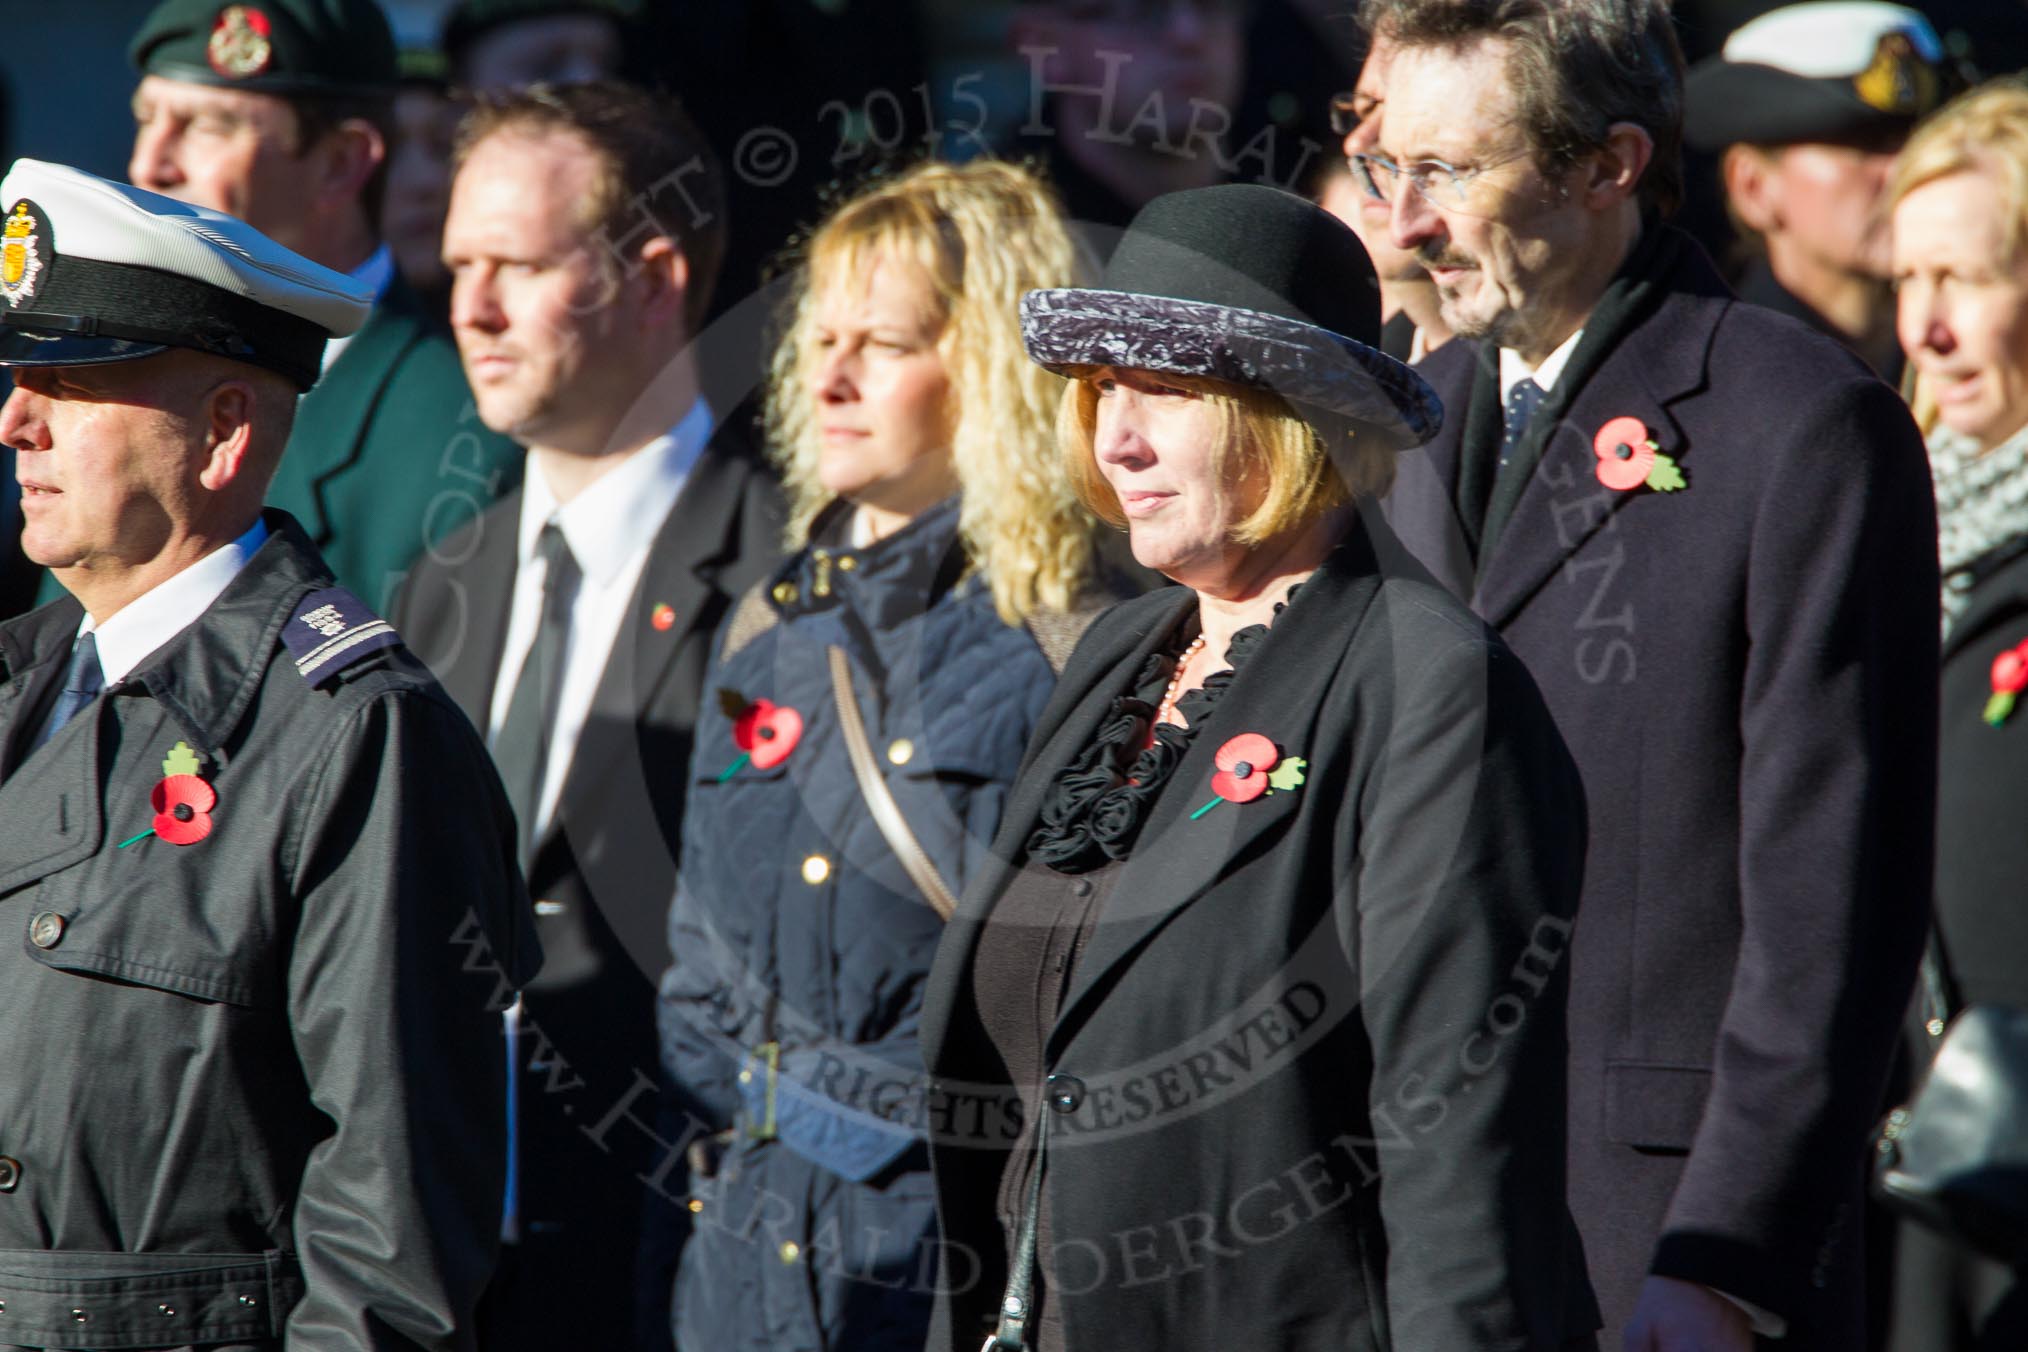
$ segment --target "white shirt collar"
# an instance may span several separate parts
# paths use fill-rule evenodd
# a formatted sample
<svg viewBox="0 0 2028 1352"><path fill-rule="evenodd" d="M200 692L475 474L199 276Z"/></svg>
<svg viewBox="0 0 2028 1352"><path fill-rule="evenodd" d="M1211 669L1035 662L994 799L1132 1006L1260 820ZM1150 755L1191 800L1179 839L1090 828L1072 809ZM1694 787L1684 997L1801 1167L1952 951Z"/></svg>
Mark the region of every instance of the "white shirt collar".
<svg viewBox="0 0 2028 1352"><path fill-rule="evenodd" d="M542 526L554 519L588 584L606 585L647 545L664 521L711 435L713 419L708 405L700 396L672 430L629 455L565 505L560 505L540 470L527 474L518 533L519 561L525 566L533 557Z"/></svg>
<svg viewBox="0 0 2028 1352"><path fill-rule="evenodd" d="M250 530L144 593L101 624L87 614L79 628L79 636L93 632L106 685L122 680L147 657L197 620L218 598L269 535L265 522L257 518Z"/></svg>
<svg viewBox="0 0 2028 1352"><path fill-rule="evenodd" d="M1582 327L1567 337L1540 365L1531 369L1517 351L1506 348L1500 349L1500 393L1503 407L1514 386L1525 378L1531 378L1546 393L1552 390L1583 334Z"/></svg>

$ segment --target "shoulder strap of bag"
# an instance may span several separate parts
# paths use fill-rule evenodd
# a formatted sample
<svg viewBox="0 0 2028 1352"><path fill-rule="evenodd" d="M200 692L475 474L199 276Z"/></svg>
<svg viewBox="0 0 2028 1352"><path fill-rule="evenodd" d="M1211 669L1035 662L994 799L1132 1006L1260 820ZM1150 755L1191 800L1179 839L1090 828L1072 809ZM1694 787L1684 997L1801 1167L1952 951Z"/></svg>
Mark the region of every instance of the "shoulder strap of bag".
<svg viewBox="0 0 2028 1352"><path fill-rule="evenodd" d="M849 659L841 646L830 645L827 654L839 722L853 771L877 827L926 902L947 922L956 910L956 899L917 840L879 770L852 686Z"/></svg>

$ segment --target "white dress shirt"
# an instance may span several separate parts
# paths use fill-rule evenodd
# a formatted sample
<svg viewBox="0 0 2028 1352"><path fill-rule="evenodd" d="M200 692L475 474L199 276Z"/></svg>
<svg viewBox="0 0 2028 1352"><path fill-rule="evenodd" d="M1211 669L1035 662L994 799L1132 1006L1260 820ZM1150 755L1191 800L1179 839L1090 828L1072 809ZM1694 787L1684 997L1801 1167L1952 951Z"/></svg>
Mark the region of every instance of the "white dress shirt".
<svg viewBox="0 0 2028 1352"><path fill-rule="evenodd" d="M376 306L382 301L395 276L396 268L390 245L383 243L348 275L364 286L372 295ZM343 336L328 338L319 370L327 373L356 335L356 333Z"/></svg>
<svg viewBox="0 0 2028 1352"><path fill-rule="evenodd" d="M709 440L714 420L701 397L673 429L613 467L568 503L560 504L533 460L525 484L518 528L517 567L505 643L491 701L488 742L497 739L508 713L516 683L539 626L547 573L535 550L543 525L555 521L583 577L571 610L556 712L550 731L543 781L529 838L540 839L552 816L595 695L655 538Z"/></svg>
<svg viewBox="0 0 2028 1352"><path fill-rule="evenodd" d="M1537 366L1531 368L1516 350L1502 347L1499 351L1501 404L1503 408L1515 385L1525 378L1532 378L1545 394L1552 390L1584 333L1581 328L1574 332Z"/></svg>
<svg viewBox="0 0 2028 1352"><path fill-rule="evenodd" d="M87 614L79 626L78 635L95 634L97 653L106 686L124 679L142 661L198 619L214 603L269 535L265 523L258 518L244 534L134 599L101 624Z"/></svg>

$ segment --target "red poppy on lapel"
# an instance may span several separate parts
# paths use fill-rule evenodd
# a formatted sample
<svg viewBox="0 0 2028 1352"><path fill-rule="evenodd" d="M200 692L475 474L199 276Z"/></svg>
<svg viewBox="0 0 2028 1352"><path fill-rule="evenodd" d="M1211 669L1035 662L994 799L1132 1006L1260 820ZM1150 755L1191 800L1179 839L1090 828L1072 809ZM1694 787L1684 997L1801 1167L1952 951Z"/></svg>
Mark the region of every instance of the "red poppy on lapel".
<svg viewBox="0 0 2028 1352"><path fill-rule="evenodd" d="M666 603L659 603L652 609L650 621L652 626L657 632L666 632L674 626L676 619L676 611Z"/></svg>
<svg viewBox="0 0 2028 1352"><path fill-rule="evenodd" d="M1984 710L1983 721L1992 726L1999 727L2010 717L2020 692L2028 686L2028 639L2001 653L1994 659L1990 671L1992 694Z"/></svg>
<svg viewBox="0 0 2028 1352"><path fill-rule="evenodd" d="M1662 453L1648 428L1638 418L1622 416L1608 420L1595 435L1593 449L1598 461L1595 474L1603 485L1616 491L1629 491L1645 486L1660 492L1674 492L1686 486L1686 480L1672 457Z"/></svg>
<svg viewBox="0 0 2028 1352"><path fill-rule="evenodd" d="M1211 786L1217 796L1192 813L1191 820L1199 818L1222 802L1248 803L1274 790L1292 790L1304 782L1307 761L1299 757L1284 758L1272 740L1258 733L1241 733L1227 740L1215 754Z"/></svg>
<svg viewBox="0 0 2028 1352"><path fill-rule="evenodd" d="M721 688L718 693L720 707L732 721L732 737L742 754L718 777L718 783L728 780L750 761L756 769L769 769L785 760L795 749L803 729L802 715L792 707L778 705L767 699L748 701L739 692Z"/></svg>
<svg viewBox="0 0 2028 1352"><path fill-rule="evenodd" d="M201 760L186 742L179 741L163 762L164 777L151 791L151 805L156 815L151 828L121 843L121 850L153 834L169 844L181 846L193 844L205 838L212 828L211 813L218 801L215 789L201 777Z"/></svg>

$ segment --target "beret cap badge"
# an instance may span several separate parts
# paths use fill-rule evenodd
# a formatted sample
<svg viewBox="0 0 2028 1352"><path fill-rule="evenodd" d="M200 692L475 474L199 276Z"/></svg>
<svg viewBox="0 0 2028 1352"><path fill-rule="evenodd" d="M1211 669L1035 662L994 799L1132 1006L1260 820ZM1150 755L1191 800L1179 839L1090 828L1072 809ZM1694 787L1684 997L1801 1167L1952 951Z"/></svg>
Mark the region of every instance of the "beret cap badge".
<svg viewBox="0 0 2028 1352"><path fill-rule="evenodd" d="M4 295L10 307L17 307L34 296L44 261L41 255L41 242L48 228L39 211L25 198L15 203L0 231L0 295Z"/></svg>
<svg viewBox="0 0 2028 1352"><path fill-rule="evenodd" d="M272 60L271 21L258 7L232 3L219 12L206 46L206 56L209 64L216 73L229 79L246 79L260 74L267 70Z"/></svg>
<svg viewBox="0 0 2028 1352"><path fill-rule="evenodd" d="M1881 35L1873 61L1853 81L1855 92L1864 103L1880 112L1908 116L1919 116L1933 110L1939 102L1939 83L1936 71L1921 59L1907 33L1896 31Z"/></svg>

